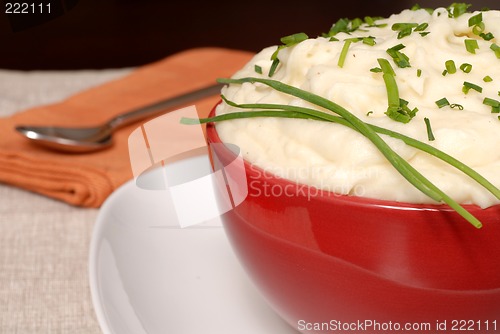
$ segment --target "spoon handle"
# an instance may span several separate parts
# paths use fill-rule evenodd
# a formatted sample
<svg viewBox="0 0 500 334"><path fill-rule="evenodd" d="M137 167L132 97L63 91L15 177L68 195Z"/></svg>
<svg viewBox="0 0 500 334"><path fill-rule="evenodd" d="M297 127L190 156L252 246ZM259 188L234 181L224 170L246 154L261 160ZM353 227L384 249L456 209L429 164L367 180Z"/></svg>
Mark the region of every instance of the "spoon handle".
<svg viewBox="0 0 500 334"><path fill-rule="evenodd" d="M132 111L121 114L111 119L108 123L109 127L112 129L136 122L140 120L166 111L166 109L178 107L203 98L215 95L220 93L223 84L215 84L170 98Z"/></svg>

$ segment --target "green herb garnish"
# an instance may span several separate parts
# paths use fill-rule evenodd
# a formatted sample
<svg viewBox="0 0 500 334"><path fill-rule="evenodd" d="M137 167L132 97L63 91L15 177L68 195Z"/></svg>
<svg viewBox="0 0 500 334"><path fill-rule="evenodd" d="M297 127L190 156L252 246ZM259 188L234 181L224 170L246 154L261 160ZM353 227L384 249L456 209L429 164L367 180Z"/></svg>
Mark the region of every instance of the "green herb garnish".
<svg viewBox="0 0 500 334"><path fill-rule="evenodd" d="M464 82L463 85L462 91L466 94L468 93L470 89L472 89L480 93L482 93L482 87L479 86L475 84L468 82Z"/></svg>
<svg viewBox="0 0 500 334"><path fill-rule="evenodd" d="M446 97L445 99L444 97L439 100L435 101L436 105L440 108L442 108L446 106L449 106L450 104Z"/></svg>
<svg viewBox="0 0 500 334"><path fill-rule="evenodd" d="M495 38L495 36L490 32L486 33L481 33L479 36L483 38L484 40L489 41Z"/></svg>
<svg viewBox="0 0 500 334"><path fill-rule="evenodd" d="M424 119L424 120L426 127L428 138L429 141L434 141L435 139L434 135L433 134L431 126L430 121L426 116Z"/></svg>
<svg viewBox="0 0 500 334"><path fill-rule="evenodd" d="M472 69L472 65L468 63L463 63L460 67L461 70L465 73L470 73Z"/></svg>
<svg viewBox="0 0 500 334"><path fill-rule="evenodd" d="M338 62L338 66L342 68L344 65L347 55L349 48L352 42L350 41L352 40L346 40L341 51Z"/></svg>
<svg viewBox="0 0 500 334"><path fill-rule="evenodd" d="M392 58L398 67L402 68L409 67L411 66L409 60L409 58L403 53L399 51L406 47L402 44L399 44L395 46L386 50L386 51Z"/></svg>
<svg viewBox="0 0 500 334"><path fill-rule="evenodd" d="M387 95L388 99L388 107L385 113L388 117L396 121L404 123L408 123L416 114L418 110L417 108L411 109L408 106L408 102L400 98L399 94L399 90L395 78L395 73L392 67L387 59L380 58L376 60L378 61L383 73L383 78L386 88Z"/></svg>
<svg viewBox="0 0 500 334"><path fill-rule="evenodd" d="M355 31L361 26L363 22L362 20L358 18L351 20L350 20L346 18L341 18L331 27L328 33L324 34L323 33L323 37L331 37L336 35L341 32L348 33Z"/></svg>
<svg viewBox="0 0 500 334"><path fill-rule="evenodd" d="M456 69L455 62L452 60L447 60L445 63L446 71L451 74L452 74L456 73Z"/></svg>
<svg viewBox="0 0 500 334"><path fill-rule="evenodd" d="M486 25L482 22L478 24L474 26L473 25L472 31L474 35L481 36L479 35L484 34L485 26Z"/></svg>
<svg viewBox="0 0 500 334"><path fill-rule="evenodd" d="M475 52L477 51L474 50L479 49L478 43L476 39L466 39L464 40L465 46L467 51L473 54L477 53Z"/></svg>
<svg viewBox="0 0 500 334"><path fill-rule="evenodd" d="M456 18L466 13L467 13L469 7L471 7L471 5L470 4L460 3L454 3L447 8L449 15L450 18Z"/></svg>
<svg viewBox="0 0 500 334"><path fill-rule="evenodd" d="M498 45L494 43L490 45L490 49L495 52L496 57L500 59L500 46L498 46Z"/></svg>
<svg viewBox="0 0 500 334"><path fill-rule="evenodd" d="M392 25L391 29L394 31L399 31L397 38L400 39L404 37L409 36L418 25L417 23L396 23Z"/></svg>
<svg viewBox="0 0 500 334"><path fill-rule="evenodd" d="M481 12L476 15L470 17L468 21L468 26L471 27L472 27L479 24L483 22L482 12Z"/></svg>
<svg viewBox="0 0 500 334"><path fill-rule="evenodd" d="M484 98L483 103L484 104L491 107L492 108L491 112L494 113L499 113L500 111L500 101L490 98L486 98L488 97Z"/></svg>
<svg viewBox="0 0 500 334"><path fill-rule="evenodd" d="M280 61L278 57L279 52L284 48L289 47L291 47L309 38L307 34L303 33L297 33L288 36L282 37L280 40L283 44L277 47L277 48L271 57L272 63L268 75L270 77L272 77L277 69L278 65L279 65Z"/></svg>
<svg viewBox="0 0 500 334"><path fill-rule="evenodd" d="M484 77L483 80L485 82L491 82L494 80L489 76L488 75Z"/></svg>

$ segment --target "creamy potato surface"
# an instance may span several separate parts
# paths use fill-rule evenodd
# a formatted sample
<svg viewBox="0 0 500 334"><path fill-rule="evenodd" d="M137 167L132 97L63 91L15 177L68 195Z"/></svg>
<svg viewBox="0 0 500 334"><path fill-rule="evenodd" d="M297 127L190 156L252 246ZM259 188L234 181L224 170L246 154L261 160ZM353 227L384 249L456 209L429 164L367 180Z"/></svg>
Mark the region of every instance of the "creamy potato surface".
<svg viewBox="0 0 500 334"><path fill-rule="evenodd" d="M456 18L450 16L447 9L440 8L431 13L425 10L407 10L387 18L375 20L372 24L365 23L351 33L339 32L333 36L309 38L293 46L283 48L278 52L279 65L271 78L327 98L348 110L365 122L396 131L429 144L451 155L474 169L498 187L500 186L500 120L493 104L500 99L500 52L494 53L500 38L500 11L465 13ZM297 182L344 194L415 203L432 203L432 199L423 194L402 177L369 140L351 129L341 125L314 120L273 118L253 118L219 122L216 128L222 140L239 146L248 161L270 172ZM414 167L459 203L471 203L486 207L500 202L461 172L430 155L408 146L399 140L382 136L390 146ZM275 103L319 108L297 98L281 93L261 84L246 83L241 85L231 84L223 89L224 96L237 103ZM416 115L407 123L398 122L387 116L388 96L382 73L378 69L378 58L387 59L393 67L400 98L408 101L409 109L418 108ZM267 78L277 46L272 46L261 51L243 68L233 78L252 77ZM399 51L408 57L409 67L399 67L387 50L403 44ZM222 104L217 107L217 115L242 110L237 108ZM342 67L338 64L347 39L352 39ZM410 34L406 36L399 35L398 23L409 24ZM429 140L424 118L429 120L435 140ZM481 24L470 23L471 17L477 17L482 14ZM361 38L354 42L355 37L367 37L376 43L366 43ZM256 72L256 65L263 70L261 74ZM436 103L444 98L449 104Z"/></svg>

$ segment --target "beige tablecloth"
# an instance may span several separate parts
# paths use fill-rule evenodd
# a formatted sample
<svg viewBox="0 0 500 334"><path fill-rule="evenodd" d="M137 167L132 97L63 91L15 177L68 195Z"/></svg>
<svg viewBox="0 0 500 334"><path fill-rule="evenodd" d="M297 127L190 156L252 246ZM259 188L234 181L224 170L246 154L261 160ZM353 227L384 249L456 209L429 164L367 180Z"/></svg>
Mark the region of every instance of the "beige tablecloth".
<svg viewBox="0 0 500 334"><path fill-rule="evenodd" d="M41 334L48 333L94 334L101 333L92 305L88 281L88 253L92 230L98 210L76 208L63 203L5 185L0 184L0 333L12 334L17 333ZM129 69L117 70L57 72L24 72L0 70L0 117L38 105L55 102L86 88L123 76L128 73Z"/></svg>

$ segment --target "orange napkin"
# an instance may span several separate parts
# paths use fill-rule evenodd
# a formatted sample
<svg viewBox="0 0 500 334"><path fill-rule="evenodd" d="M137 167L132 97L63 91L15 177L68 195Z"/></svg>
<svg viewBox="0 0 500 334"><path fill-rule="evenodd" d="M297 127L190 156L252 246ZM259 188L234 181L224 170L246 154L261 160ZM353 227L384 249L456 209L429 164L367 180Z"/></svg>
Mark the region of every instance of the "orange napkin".
<svg viewBox="0 0 500 334"><path fill-rule="evenodd" d="M114 146L110 149L84 154L69 154L52 151L33 144L16 132L14 128L17 124L75 126L92 126L103 122L120 113L215 83L216 78L230 76L250 60L253 54L243 51L215 48L198 48L179 53L159 61L139 68L128 76L80 93L60 103L34 108L0 120L0 182L13 185L79 206L88 207L99 207L111 192L132 177L127 144L129 134L141 124L132 124L117 131L114 135ZM220 97L214 96L190 104L195 104L201 117L205 117Z"/></svg>

